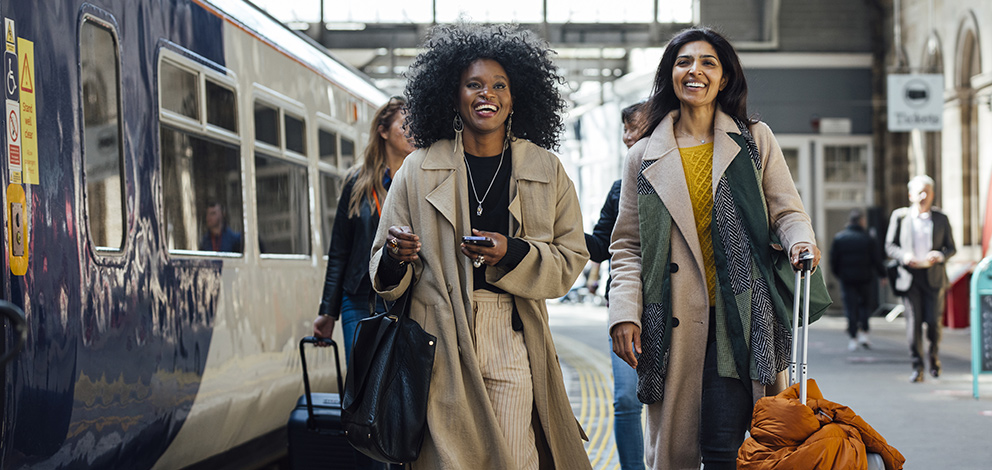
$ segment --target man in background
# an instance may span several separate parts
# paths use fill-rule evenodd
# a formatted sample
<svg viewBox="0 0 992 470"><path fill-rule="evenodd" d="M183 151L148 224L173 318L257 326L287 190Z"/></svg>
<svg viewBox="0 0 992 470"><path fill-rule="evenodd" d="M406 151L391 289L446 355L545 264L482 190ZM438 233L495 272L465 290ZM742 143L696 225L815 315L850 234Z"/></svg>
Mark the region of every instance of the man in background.
<svg viewBox="0 0 992 470"><path fill-rule="evenodd" d="M922 352L922 326L926 323L929 346L930 374L935 378L940 376L939 346L944 308L944 297L948 281L944 262L956 252L948 217L932 206L934 195L934 180L927 176L916 176L907 184L911 206L894 210L891 216L885 240L886 254L899 263L900 273L893 288L898 291L906 291L903 301L907 316L907 334L914 370L910 377L910 382L922 382L924 367Z"/></svg>
<svg viewBox="0 0 992 470"><path fill-rule="evenodd" d="M841 281L841 289L844 309L848 322L848 332L849 336L848 351L855 351L860 345L866 349L870 348L869 331L869 319L874 307L876 276L884 276L882 257L873 237L866 231L866 220L863 210L853 209L849 216L849 222L845 229L836 234L831 246L829 260L831 271L836 278Z"/></svg>

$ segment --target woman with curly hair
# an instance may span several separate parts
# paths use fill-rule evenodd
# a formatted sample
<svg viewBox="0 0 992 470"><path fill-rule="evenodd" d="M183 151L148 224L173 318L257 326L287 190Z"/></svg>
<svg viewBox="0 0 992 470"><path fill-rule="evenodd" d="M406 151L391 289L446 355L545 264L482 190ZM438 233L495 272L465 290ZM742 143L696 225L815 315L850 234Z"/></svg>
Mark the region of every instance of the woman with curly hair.
<svg viewBox="0 0 992 470"><path fill-rule="evenodd" d="M408 126L418 148L397 175L384 206L370 266L374 288L387 300L396 299L411 288L410 317L438 338L427 412L427 435L413 469L580 469L591 467L581 441L584 435L569 405L548 324L545 300L565 295L588 259L576 189L551 150L558 145L564 103L556 88L562 80L550 59L551 51L530 32L507 26L458 25L436 27L408 73Z"/></svg>

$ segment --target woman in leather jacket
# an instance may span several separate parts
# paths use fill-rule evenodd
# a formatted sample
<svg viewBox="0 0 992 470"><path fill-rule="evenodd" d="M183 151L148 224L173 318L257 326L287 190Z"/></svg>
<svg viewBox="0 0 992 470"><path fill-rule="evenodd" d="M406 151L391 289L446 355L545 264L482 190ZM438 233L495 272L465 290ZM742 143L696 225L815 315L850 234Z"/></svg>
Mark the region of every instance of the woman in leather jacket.
<svg viewBox="0 0 992 470"><path fill-rule="evenodd" d="M415 149L405 134L404 97L394 97L376 111L362 163L351 170L339 200L329 248L324 288L313 332L316 337L331 337L336 319L341 318L346 358L350 358L351 349L358 322L371 315L373 294L368 270L371 248L378 224L382 205L393 177L399 169L407 155ZM377 306L381 309L381 300L375 297Z"/></svg>

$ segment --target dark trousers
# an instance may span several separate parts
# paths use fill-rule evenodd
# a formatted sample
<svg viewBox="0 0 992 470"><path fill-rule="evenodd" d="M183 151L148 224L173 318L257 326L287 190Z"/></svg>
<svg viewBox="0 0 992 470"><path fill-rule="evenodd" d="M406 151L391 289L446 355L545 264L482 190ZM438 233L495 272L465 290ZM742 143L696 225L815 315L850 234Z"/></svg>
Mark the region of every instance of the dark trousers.
<svg viewBox="0 0 992 470"><path fill-rule="evenodd" d="M749 380L745 382L739 379L720 377L717 370L717 351L714 330L714 321L710 321L711 327L704 361L700 429L700 448L704 470L736 470L736 457L750 423L753 409L752 393Z"/></svg>
<svg viewBox="0 0 992 470"><path fill-rule="evenodd" d="M855 282L845 282L841 282L842 299L845 312L848 322L848 326L847 330L850 337L855 338L859 330L869 332L869 319L873 309L872 302L872 287L873 281Z"/></svg>
<svg viewBox="0 0 992 470"><path fill-rule="evenodd" d="M926 335L929 345L929 357L931 369L940 366L939 355L939 348L944 310L945 289L933 289L928 283L926 270L909 269L913 276L912 283L903 301L907 317L907 338L911 355L913 368L919 370L925 369L922 354L922 328L925 323L927 327Z"/></svg>

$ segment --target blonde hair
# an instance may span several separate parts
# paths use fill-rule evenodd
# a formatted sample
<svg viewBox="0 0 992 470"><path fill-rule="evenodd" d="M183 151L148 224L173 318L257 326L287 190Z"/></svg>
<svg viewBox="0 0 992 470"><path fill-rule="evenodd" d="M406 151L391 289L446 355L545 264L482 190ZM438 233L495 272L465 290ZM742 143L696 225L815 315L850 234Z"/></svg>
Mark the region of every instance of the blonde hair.
<svg viewBox="0 0 992 470"><path fill-rule="evenodd" d="M387 130L400 115L405 107L407 101L402 97L394 96L385 104L377 110L371 126L369 140L365 148L362 165L354 170L352 174L357 173L356 180L349 201L348 218L359 216L361 200L366 199L374 203L374 199L377 194L380 204L385 198L387 192L382 182L382 177L386 169L385 139L380 135L380 129Z"/></svg>

